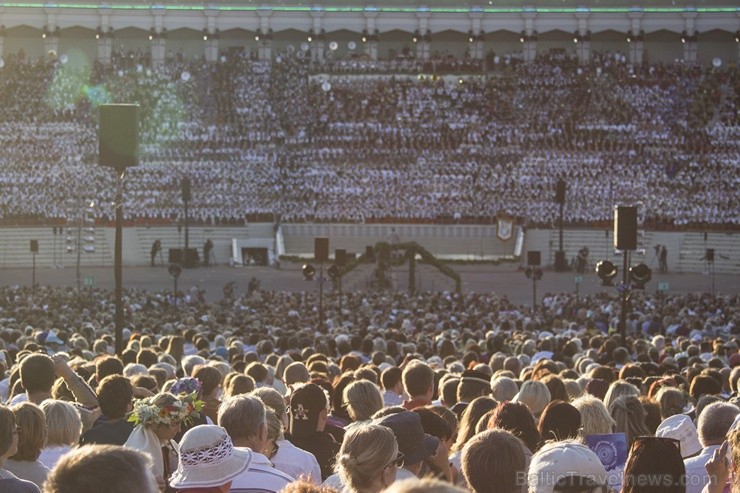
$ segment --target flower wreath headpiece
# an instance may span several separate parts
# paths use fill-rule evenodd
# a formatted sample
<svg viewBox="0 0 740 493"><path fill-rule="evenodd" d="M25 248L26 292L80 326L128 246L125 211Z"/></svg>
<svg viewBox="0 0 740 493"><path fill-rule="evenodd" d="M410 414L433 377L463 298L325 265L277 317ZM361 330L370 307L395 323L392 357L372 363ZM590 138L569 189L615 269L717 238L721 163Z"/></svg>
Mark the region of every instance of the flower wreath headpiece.
<svg viewBox="0 0 740 493"><path fill-rule="evenodd" d="M134 409L128 420L136 425L143 424L159 424L170 425L179 422L183 422L187 425L194 417L199 417L199 413L203 407L204 402L198 399L197 392L189 394L181 393L173 403L161 408L154 403L156 396L135 401L134 405Z"/></svg>

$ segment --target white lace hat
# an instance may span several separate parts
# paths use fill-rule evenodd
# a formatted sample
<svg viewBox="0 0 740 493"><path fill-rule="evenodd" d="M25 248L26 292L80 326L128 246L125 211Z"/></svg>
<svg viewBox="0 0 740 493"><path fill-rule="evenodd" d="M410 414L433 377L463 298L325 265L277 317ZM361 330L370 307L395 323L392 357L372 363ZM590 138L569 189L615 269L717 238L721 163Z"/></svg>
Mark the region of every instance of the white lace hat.
<svg viewBox="0 0 740 493"><path fill-rule="evenodd" d="M177 489L196 487L218 487L228 482L247 469L252 461L252 451L235 449L229 436L224 428L214 425L199 425L186 432L180 443L178 467L170 479L170 486Z"/></svg>

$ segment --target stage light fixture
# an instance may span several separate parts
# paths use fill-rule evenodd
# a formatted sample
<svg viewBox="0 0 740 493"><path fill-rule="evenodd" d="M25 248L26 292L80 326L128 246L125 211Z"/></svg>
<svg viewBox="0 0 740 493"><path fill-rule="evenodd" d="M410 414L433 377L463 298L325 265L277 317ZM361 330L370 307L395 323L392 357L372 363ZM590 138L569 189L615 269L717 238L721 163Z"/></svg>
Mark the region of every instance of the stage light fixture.
<svg viewBox="0 0 740 493"><path fill-rule="evenodd" d="M632 284L632 289L644 289L645 285L651 280L652 276L652 271L645 263L641 263L635 266L634 266L629 269L629 277Z"/></svg>
<svg viewBox="0 0 740 493"><path fill-rule="evenodd" d="M304 264L302 269L302 273L306 281L312 281L316 273L316 269L310 264Z"/></svg>
<svg viewBox="0 0 740 493"><path fill-rule="evenodd" d="M615 282L613 282L617 275L618 271L616 266L611 262L607 260L597 262L596 268L596 272L601 281L601 286L613 286Z"/></svg>

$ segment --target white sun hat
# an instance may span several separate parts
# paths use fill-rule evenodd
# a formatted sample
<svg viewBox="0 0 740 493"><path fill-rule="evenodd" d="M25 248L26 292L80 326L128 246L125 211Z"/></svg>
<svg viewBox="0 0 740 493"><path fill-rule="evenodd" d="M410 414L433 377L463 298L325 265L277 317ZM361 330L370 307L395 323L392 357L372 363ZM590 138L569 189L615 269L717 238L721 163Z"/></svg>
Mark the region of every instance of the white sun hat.
<svg viewBox="0 0 740 493"><path fill-rule="evenodd" d="M229 436L224 428L214 425L199 425L187 431L184 435L180 443L178 467L170 479L170 486L176 489L180 489L196 487L218 487L230 481L248 468L252 460L252 452L248 450L241 450L235 449Z"/></svg>

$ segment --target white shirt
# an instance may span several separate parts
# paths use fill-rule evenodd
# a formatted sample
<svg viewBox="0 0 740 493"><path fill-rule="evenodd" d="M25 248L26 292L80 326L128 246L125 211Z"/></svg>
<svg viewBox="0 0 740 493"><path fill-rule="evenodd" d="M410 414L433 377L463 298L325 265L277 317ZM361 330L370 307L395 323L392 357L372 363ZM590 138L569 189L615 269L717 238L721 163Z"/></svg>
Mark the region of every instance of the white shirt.
<svg viewBox="0 0 740 493"><path fill-rule="evenodd" d="M684 460L686 472L686 493L700 493L704 485L708 483L708 475L705 467L706 463L712 456L713 452L722 445L711 445L702 449L699 455Z"/></svg>
<svg viewBox="0 0 740 493"><path fill-rule="evenodd" d="M41 450L40 455L38 459L42 464L51 470L56 464L63 455L72 450L72 447L68 445L59 445L55 446L49 446Z"/></svg>
<svg viewBox="0 0 740 493"><path fill-rule="evenodd" d="M395 393L395 392L387 390L383 392L383 397L384 407L402 406L404 400L403 397Z"/></svg>
<svg viewBox="0 0 740 493"><path fill-rule="evenodd" d="M264 493L271 492L276 493L283 489L287 484L294 481L294 478L273 467L271 462L263 454L252 451L252 461L248 469L233 479L231 489L231 493L236 493L259 492ZM234 447L240 450L251 450L246 447Z"/></svg>
<svg viewBox="0 0 740 493"><path fill-rule="evenodd" d="M302 477L311 482L317 484L321 484L321 471L319 463L313 454L297 447L287 440L277 440L278 451L271 459L274 467L292 477L297 479Z"/></svg>
<svg viewBox="0 0 740 493"><path fill-rule="evenodd" d="M342 482L339 474L335 473L326 479L323 484L343 493L348 492L348 493L353 491L345 486ZM400 481L407 479L413 478L417 478L415 474L403 468L397 468L395 482Z"/></svg>

